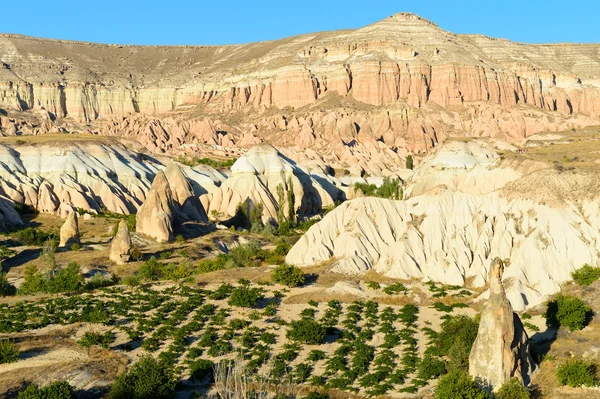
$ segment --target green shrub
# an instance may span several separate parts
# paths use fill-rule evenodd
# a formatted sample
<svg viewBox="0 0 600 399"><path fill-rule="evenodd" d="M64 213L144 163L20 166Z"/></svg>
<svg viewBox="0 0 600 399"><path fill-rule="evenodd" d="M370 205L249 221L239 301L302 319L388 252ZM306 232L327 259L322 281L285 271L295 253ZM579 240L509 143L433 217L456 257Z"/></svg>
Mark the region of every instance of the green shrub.
<svg viewBox="0 0 600 399"><path fill-rule="evenodd" d="M10 296L15 295L17 291L14 285L13 285L8 281L7 277L7 273L3 272L0 271L0 297Z"/></svg>
<svg viewBox="0 0 600 399"><path fill-rule="evenodd" d="M146 280L152 281L156 281L162 278L163 276L161 263L156 259L153 255L149 260L144 262L140 267L138 271L138 276Z"/></svg>
<svg viewBox="0 0 600 399"><path fill-rule="evenodd" d="M442 322L440 333L435 337L433 346L437 349L439 355L443 355L448 356L449 362L447 367L451 370L468 370L468 360L471 348L476 338L478 330L478 322L474 319L467 316L457 316L448 318Z"/></svg>
<svg viewBox="0 0 600 399"><path fill-rule="evenodd" d="M23 391L18 394L17 399L70 399L75 397L74 393L74 389L67 381L58 381L42 387L34 384L30 385Z"/></svg>
<svg viewBox="0 0 600 399"><path fill-rule="evenodd" d="M46 279L46 291L50 293L55 293L72 292L80 290L84 283L84 279L80 272L80 266L75 262L68 263L68 265Z"/></svg>
<svg viewBox="0 0 600 399"><path fill-rule="evenodd" d="M22 245L31 246L42 246L46 241L51 240L56 240L56 235L54 234L46 233L38 229L31 227L29 227L22 230L17 231L14 235L15 240L20 242Z"/></svg>
<svg viewBox="0 0 600 399"><path fill-rule="evenodd" d="M315 391L308 393L305 397L304 395L304 399L329 399L329 395L324 393L314 392Z"/></svg>
<svg viewBox="0 0 600 399"><path fill-rule="evenodd" d="M402 199L403 195L402 189L400 186L400 180L387 177L383 180L382 186L378 187L374 184L362 183L358 183L358 182L354 184L354 192L361 190L365 196L373 196L383 198L393 199L398 200Z"/></svg>
<svg viewBox="0 0 600 399"><path fill-rule="evenodd" d="M212 361L204 359L199 359L189 363L189 365L191 376L194 380L201 381L213 382L214 378L213 371L214 364Z"/></svg>
<svg viewBox="0 0 600 399"><path fill-rule="evenodd" d="M588 322L591 315L591 309L580 299L575 297L559 295L557 298L547 303L547 308L544 315L546 319L546 325L553 328L565 327L572 331L582 330Z"/></svg>
<svg viewBox="0 0 600 399"><path fill-rule="evenodd" d="M291 340L308 344L316 345L324 343L326 332L326 328L316 321L307 319L302 319L291 322L290 329L287 333L287 338Z"/></svg>
<svg viewBox="0 0 600 399"><path fill-rule="evenodd" d="M575 387L585 386L589 387L598 385L598 381L596 375L597 366L595 364L584 361L584 360L577 359L575 360L570 360L558 366L556 373L557 378L560 384Z"/></svg>
<svg viewBox="0 0 600 399"><path fill-rule="evenodd" d="M253 308L258 305L258 301L264 297L262 288L251 288L248 281L242 281L241 284L232 291L229 301L228 300L229 305L234 306L240 307Z"/></svg>
<svg viewBox="0 0 600 399"><path fill-rule="evenodd" d="M418 378L426 381L438 377L446 372L446 365L444 361L438 358L430 356L425 356L420 363L418 371Z"/></svg>
<svg viewBox="0 0 600 399"><path fill-rule="evenodd" d="M530 397L529 391L526 389L519 379L515 378L512 378L502 386L495 395L495 399L529 399Z"/></svg>
<svg viewBox="0 0 600 399"><path fill-rule="evenodd" d="M573 280L578 284L582 286L588 286L592 284L592 283L600 278L600 267L593 267L587 264L584 265L584 266L577 270L571 273Z"/></svg>
<svg viewBox="0 0 600 399"><path fill-rule="evenodd" d="M81 248L81 244L79 243L73 243L70 247L71 251L79 251Z"/></svg>
<svg viewBox="0 0 600 399"><path fill-rule="evenodd" d="M444 376L440 379L435 392L435 399L491 399L491 396L487 392L480 388L474 380L466 373L461 371L455 370Z"/></svg>
<svg viewBox="0 0 600 399"><path fill-rule="evenodd" d="M0 340L0 364L11 363L16 362L20 353L18 346L13 342L9 340Z"/></svg>
<svg viewBox="0 0 600 399"><path fill-rule="evenodd" d="M272 273L272 279L274 282L289 286L290 287L295 287L303 285L305 281L305 277L303 271L299 268L295 266L291 265L283 264L274 269Z"/></svg>
<svg viewBox="0 0 600 399"><path fill-rule="evenodd" d="M412 170L414 166L414 161L412 155L408 154L410 155L407 155L405 164L406 168Z"/></svg>
<svg viewBox="0 0 600 399"><path fill-rule="evenodd" d="M173 368L169 364L157 361L150 356L144 356L133 365L128 372L123 373L118 376L109 393L110 398L115 399L149 399L154 398L158 399L173 398L175 393L175 389L177 382Z"/></svg>
<svg viewBox="0 0 600 399"><path fill-rule="evenodd" d="M78 344L84 347L88 348L95 345L107 349L111 346L110 345L114 340L114 334L109 331L103 334L87 331L78 342Z"/></svg>

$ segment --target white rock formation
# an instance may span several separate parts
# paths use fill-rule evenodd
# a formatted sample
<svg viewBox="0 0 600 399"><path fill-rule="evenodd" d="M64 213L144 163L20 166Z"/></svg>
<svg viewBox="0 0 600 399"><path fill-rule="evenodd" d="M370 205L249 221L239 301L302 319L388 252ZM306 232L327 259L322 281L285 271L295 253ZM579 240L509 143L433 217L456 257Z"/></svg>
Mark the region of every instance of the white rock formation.
<svg viewBox="0 0 600 399"><path fill-rule="evenodd" d="M114 262L118 264L124 264L129 261L130 257L130 253L132 245L130 234L127 225L127 221L121 220L118 225L117 232L111 243L109 259Z"/></svg>
<svg viewBox="0 0 600 399"><path fill-rule="evenodd" d="M171 241L173 237L173 224L175 216L174 203L171 189L164 173L161 170L156 176L144 203L140 208L137 214L136 221L136 232L153 238L159 242Z"/></svg>
<svg viewBox="0 0 600 399"><path fill-rule="evenodd" d="M337 258L335 270L344 273L362 273L372 269L391 277L406 279L414 278L461 285L470 277L474 286L481 287L486 283L490 261L496 257L510 261L503 278L507 281L507 295L517 311L542 302L545 297L558 291L561 284L571 278L570 273L585 264L597 264L600 251L599 201L587 203L581 215L580 210L548 207L525 200L506 200L495 194L475 195L444 191L435 195L419 196L406 201L394 201L369 197L355 199L342 204L309 230L294 246L286 257L286 262L301 266L309 266Z"/></svg>
<svg viewBox="0 0 600 399"><path fill-rule="evenodd" d="M321 183L300 166L285 157L270 145L260 145L253 148L237 160L231 169L232 174L208 200L209 213L213 211L228 216L233 216L238 205L249 200L256 204L262 203L264 207L263 220L277 220L278 200L277 186L281 185L284 190L284 212L287 216L287 192L293 188L295 196L295 212L300 215L311 215L317 213L320 209L334 203L335 199Z"/></svg>
<svg viewBox="0 0 600 399"><path fill-rule="evenodd" d="M80 244L80 237L78 221L78 216L77 212L72 212L68 214L68 215L64 223L61 227L60 232L60 240L59 247L67 247L73 244Z"/></svg>
<svg viewBox="0 0 600 399"><path fill-rule="evenodd" d="M44 213L55 213L66 217L66 210L81 208L89 212L94 213L104 208L110 211L123 214L135 213L144 200L156 173L165 167L157 160L146 158L117 142L109 144L101 141L70 141L66 138L61 141L32 145L25 144L16 146L0 145L0 193L15 202L29 205ZM226 179L225 175L207 166L202 165L192 168L182 166L181 171L189 182L181 185L185 191L197 197L216 191L219 184Z"/></svg>

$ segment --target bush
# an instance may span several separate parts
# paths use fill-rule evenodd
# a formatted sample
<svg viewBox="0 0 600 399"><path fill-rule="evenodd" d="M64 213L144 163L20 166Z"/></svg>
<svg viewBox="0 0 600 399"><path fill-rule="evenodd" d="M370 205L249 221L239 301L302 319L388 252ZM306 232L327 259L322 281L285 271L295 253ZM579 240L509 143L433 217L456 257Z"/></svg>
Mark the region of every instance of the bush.
<svg viewBox="0 0 600 399"><path fill-rule="evenodd" d="M56 235L47 233L32 227L29 227L22 230L17 231L14 235L15 240L20 242L22 245L31 246L42 246L46 241L51 240L56 240Z"/></svg>
<svg viewBox="0 0 600 399"><path fill-rule="evenodd" d="M110 331L103 334L87 331L83 336L78 342L78 344L84 347L88 348L95 345L107 349L109 348L114 339L114 334Z"/></svg>
<svg viewBox="0 0 600 399"><path fill-rule="evenodd" d="M258 288L250 288L249 282L243 280L240 285L232 291L228 303L232 306L252 308L256 307L258 305L258 301L264 297L262 289Z"/></svg>
<svg viewBox="0 0 600 399"><path fill-rule="evenodd" d="M123 373L118 376L109 393L110 398L115 399L149 399L153 398L160 399L174 397L177 380L173 368L169 365L165 363L159 362L150 356L145 356L132 366L128 372Z"/></svg>
<svg viewBox="0 0 600 399"><path fill-rule="evenodd" d="M161 279L163 275L162 270L162 266L160 262L156 259L153 255L149 260L144 262L140 267L138 271L138 276L145 280L154 281Z"/></svg>
<svg viewBox="0 0 600 399"><path fill-rule="evenodd" d="M449 360L448 367L451 371L457 369L466 371L468 368L468 360L471 348L476 338L479 326L476 320L467 316L457 316L448 318L442 323L440 332L434 340L434 346L437 350L439 355L443 355L448 356Z"/></svg>
<svg viewBox="0 0 600 399"><path fill-rule="evenodd" d="M469 375L464 372L456 370L451 372L440 379L435 392L435 399L490 399L491 397L487 392L480 388L477 384Z"/></svg>
<svg viewBox="0 0 600 399"><path fill-rule="evenodd" d="M200 381L204 381L213 382L214 380L213 370L214 364L212 361L204 359L199 359L189 363L189 365L191 376L194 380Z"/></svg>
<svg viewBox="0 0 600 399"><path fill-rule="evenodd" d="M34 384L30 385L23 391L18 394L17 399L70 399L75 397L74 392L73 394L74 389L67 381L58 381L42 387Z"/></svg>
<svg viewBox="0 0 600 399"><path fill-rule="evenodd" d="M578 284L582 286L588 286L592 284L592 283L600 278L600 267L593 267L586 264L585 265L571 274L574 281Z"/></svg>
<svg viewBox="0 0 600 399"><path fill-rule="evenodd" d="M272 275L272 279L274 282L289 286L290 287L295 287L303 285L305 281L305 277L303 271L299 268L295 266L291 265L284 264L279 266L273 270Z"/></svg>
<svg viewBox="0 0 600 399"><path fill-rule="evenodd" d="M595 364L587 362L583 360L578 359L576 360L570 360L558 366L556 373L557 379L561 385L568 385L572 387L576 387L585 386L589 387L597 385L596 370L597 368Z"/></svg>
<svg viewBox="0 0 600 399"><path fill-rule="evenodd" d="M438 377L446 372L446 365L444 361L438 358L430 356L425 356L422 360L419 366L418 374L418 378L426 381Z"/></svg>
<svg viewBox="0 0 600 399"><path fill-rule="evenodd" d="M529 392L517 378L512 378L502 386L495 395L495 399L529 399L530 397Z"/></svg>
<svg viewBox="0 0 600 399"><path fill-rule="evenodd" d="M53 275L48 278L45 283L47 292L52 293L72 292L80 290L83 287L84 279L80 272L80 266L75 262L70 262L65 268L61 269Z"/></svg>
<svg viewBox="0 0 600 399"><path fill-rule="evenodd" d="M407 155L405 164L406 168L412 170L414 166L414 163L412 155L408 154L410 155Z"/></svg>
<svg viewBox="0 0 600 399"><path fill-rule="evenodd" d="M10 296L15 295L17 291L14 285L13 285L8 281L7 277L7 273L1 272L0 273L0 297Z"/></svg>
<svg viewBox="0 0 600 399"><path fill-rule="evenodd" d="M329 399L329 395L324 393L315 392L311 392L304 396L304 399Z"/></svg>
<svg viewBox="0 0 600 399"><path fill-rule="evenodd" d="M324 343L326 332L326 328L316 321L308 319L300 319L302 320L292 321L290 325L291 329L287 331L287 338L296 341L308 344L316 345Z"/></svg>
<svg viewBox="0 0 600 399"><path fill-rule="evenodd" d="M0 340L0 364L10 363L17 362L20 351L17 345L13 342L9 340Z"/></svg>
<svg viewBox="0 0 600 399"><path fill-rule="evenodd" d="M572 331L582 330L588 322L591 315L591 309L580 299L575 297L559 295L555 300L548 302L546 311L544 315L546 319L546 324L547 326L556 328L565 327Z"/></svg>
<svg viewBox="0 0 600 399"><path fill-rule="evenodd" d="M389 177L385 177L382 184L379 188L375 184L359 183L355 183L354 188L355 193L360 189L365 196L373 196L383 198L387 198L392 199L399 200L403 198L403 194L399 179L393 179Z"/></svg>

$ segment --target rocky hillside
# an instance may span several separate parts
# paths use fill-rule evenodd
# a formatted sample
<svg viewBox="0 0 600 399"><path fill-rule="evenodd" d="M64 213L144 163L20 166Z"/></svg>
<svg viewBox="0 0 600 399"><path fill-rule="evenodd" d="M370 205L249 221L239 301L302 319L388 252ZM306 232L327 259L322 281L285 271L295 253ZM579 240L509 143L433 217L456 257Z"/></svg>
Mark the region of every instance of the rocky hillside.
<svg viewBox="0 0 600 399"><path fill-rule="evenodd" d="M401 13L357 30L315 33L275 41L225 46L144 47L107 45L39 39L12 35L0 35L0 106L7 116L0 122L2 133L43 132L57 127L71 131L89 130L101 134L131 136L157 151L186 151L190 145L230 147L251 146L266 139L279 147L309 148L327 154L342 154L349 148L361 154L371 145L399 149L399 153L425 151L450 136L495 136L517 141L536 132L598 124L600 107L600 45L528 45L480 36L452 34L415 15ZM48 114L38 115L42 107Z"/></svg>

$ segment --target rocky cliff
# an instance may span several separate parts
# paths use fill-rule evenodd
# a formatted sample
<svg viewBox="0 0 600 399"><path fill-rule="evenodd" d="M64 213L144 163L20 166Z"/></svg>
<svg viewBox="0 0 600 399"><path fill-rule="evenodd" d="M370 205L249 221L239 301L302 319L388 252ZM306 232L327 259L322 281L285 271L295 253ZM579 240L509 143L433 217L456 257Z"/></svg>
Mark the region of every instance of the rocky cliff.
<svg viewBox="0 0 600 399"><path fill-rule="evenodd" d="M70 129L85 129L104 134L133 135L160 151L170 151L191 143L225 146L253 145L268 139L278 145L317 148L336 142L342 147L379 140L390 147L413 151L426 151L450 135L495 136L518 140L542 130L555 130L598 123L600 108L600 45L559 44L555 45L530 45L473 35L457 35L444 31L433 23L411 14L397 14L374 24L354 30L308 34L275 41L226 46L147 47L106 45L39 39L13 35L0 35L0 108L18 113L45 109L53 123L66 123ZM2 132L25 129L14 120L2 121Z"/></svg>

